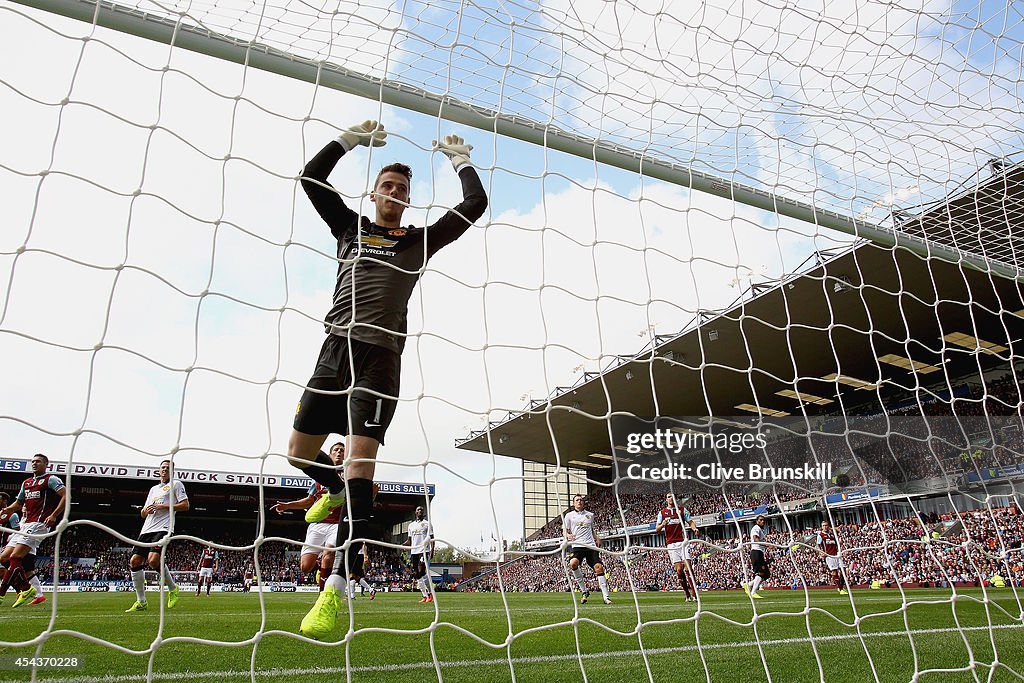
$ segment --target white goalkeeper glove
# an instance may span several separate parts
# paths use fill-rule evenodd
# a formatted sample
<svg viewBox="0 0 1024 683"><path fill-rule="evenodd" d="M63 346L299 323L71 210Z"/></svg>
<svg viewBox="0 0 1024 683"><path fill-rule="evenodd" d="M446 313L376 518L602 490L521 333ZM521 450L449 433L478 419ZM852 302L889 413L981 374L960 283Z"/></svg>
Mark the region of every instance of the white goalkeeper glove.
<svg viewBox="0 0 1024 683"><path fill-rule="evenodd" d="M434 151L440 151L450 159L455 170L459 171L461 167L471 163L469 157L470 153L473 148L471 144L466 144L462 137L455 135L447 135L442 142L432 141Z"/></svg>
<svg viewBox="0 0 1024 683"><path fill-rule="evenodd" d="M360 124L354 125L345 130L337 139L348 152L360 145L378 147L385 145L387 134L382 123L371 120L367 120Z"/></svg>

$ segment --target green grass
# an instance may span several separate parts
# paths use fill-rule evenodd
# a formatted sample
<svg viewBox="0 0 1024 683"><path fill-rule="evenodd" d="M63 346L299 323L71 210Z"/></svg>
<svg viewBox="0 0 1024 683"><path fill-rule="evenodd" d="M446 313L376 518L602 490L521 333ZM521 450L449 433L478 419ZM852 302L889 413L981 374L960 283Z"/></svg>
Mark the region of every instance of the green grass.
<svg viewBox="0 0 1024 683"><path fill-rule="evenodd" d="M293 633L315 594L264 594L262 614L259 594L184 595L178 606L161 618L153 596L149 613L123 614L134 597L129 593L61 594L52 627L52 598L40 606L10 609L11 597L0 609L0 642L23 642L40 637L43 656L85 656L85 670L74 672L40 672L35 680L145 681L151 654L123 653L110 645L142 652L161 640L152 657L153 681L246 681L253 662L257 680L281 682L344 681L348 665L352 681L436 681L435 658L444 681L512 681L510 661L518 681L584 681L635 681L652 680L704 680L751 683L762 681L905 681L928 669L966 669L924 674L920 681L986 681L999 654L992 681L1019 680L1014 673L1024 673L1024 639L1019 606L1010 588L983 594L980 590L960 591L954 602L948 590L909 590L906 608L898 591L855 591L855 604L832 591L767 591L755 614L748 598L739 592L703 594L700 615L676 593L615 594L613 606L601 604L598 593L576 613L570 594L507 594L508 612L498 594L441 594L435 606L417 604L419 594L379 594L374 602L361 597L341 619L334 644L303 642ZM2 655L33 655L36 646L2 647ZM2 671L0 680L30 680L28 671ZM346 639L350 617L357 633ZM220 645L193 642L189 639L219 640ZM77 634L107 642L92 643Z"/></svg>

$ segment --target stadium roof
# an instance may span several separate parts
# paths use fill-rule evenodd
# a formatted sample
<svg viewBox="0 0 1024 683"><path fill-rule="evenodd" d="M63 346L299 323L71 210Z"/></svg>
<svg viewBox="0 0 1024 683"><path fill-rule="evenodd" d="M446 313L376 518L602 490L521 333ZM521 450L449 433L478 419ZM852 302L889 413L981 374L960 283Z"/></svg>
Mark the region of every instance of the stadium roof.
<svg viewBox="0 0 1024 683"><path fill-rule="evenodd" d="M773 285L755 285L752 297L717 315L705 314L689 329L669 340L661 339L636 357L619 359L601 373L588 373L582 381L459 441L457 447L535 461L583 467L595 478L608 471L611 444L605 416L614 411L641 416L701 416L802 414L815 415L862 410L876 411L909 398L917 385L928 386L945 376L980 382L982 372L1008 365L1012 347L1024 337L1024 304L1019 282L939 259L925 259L905 249L880 248L869 242L819 262L809 271Z"/></svg>
<svg viewBox="0 0 1024 683"><path fill-rule="evenodd" d="M265 487L275 487L307 490L314 481L306 475L290 475L260 474L256 472L233 472L204 469L174 468L174 477L186 483L198 483L231 486L245 486L258 487L261 483ZM111 463L76 462L70 463L52 458L46 470L52 474L63 475L70 474L75 477L101 477L107 479L142 479L155 481L159 479L159 467L148 465L127 465ZM381 492L406 495L434 495L435 484L375 481ZM30 460L0 458L0 472L11 472L31 473Z"/></svg>
<svg viewBox="0 0 1024 683"><path fill-rule="evenodd" d="M184 482L193 505L192 514L198 511L213 515L231 513L240 519L256 520L260 510L274 501L302 498L313 480L304 476L264 474L262 478L255 472L232 472L202 469L175 468L175 478ZM113 463L63 462L52 456L47 472L58 475L72 486L72 502L86 509L106 508L105 512L129 512L135 517L150 487L159 480L159 469L150 465L128 465ZM433 498L437 489L434 483L377 481L378 490L375 500L375 515L400 521L399 517L407 516L428 497ZM0 489L14 496L22 482L30 473L29 459L0 458ZM261 482L264 490L262 500L259 491Z"/></svg>
<svg viewBox="0 0 1024 683"><path fill-rule="evenodd" d="M1024 267L1024 236L1020 233L1024 224L1024 161L1010 165L1000 160L991 160L988 165L989 177L955 193L943 201L924 207L915 216L907 211L894 211L893 216L897 230L939 244L1018 268Z"/></svg>

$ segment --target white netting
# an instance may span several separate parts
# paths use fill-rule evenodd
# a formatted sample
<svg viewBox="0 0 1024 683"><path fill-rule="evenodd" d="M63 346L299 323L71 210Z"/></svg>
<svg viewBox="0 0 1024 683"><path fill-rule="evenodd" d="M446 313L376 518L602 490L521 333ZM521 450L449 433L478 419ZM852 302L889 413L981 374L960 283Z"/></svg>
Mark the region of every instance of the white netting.
<svg viewBox="0 0 1024 683"><path fill-rule="evenodd" d="M344 159L334 182L349 205L370 213L367 191L381 164L400 159L415 167L409 222L422 226L459 201L458 181L429 143L453 127L444 119L385 104L396 93L456 103L522 126L585 140L584 151L623 150L773 195L889 227L931 238L946 215L942 243L1016 265L1020 218L1021 82L1024 18L1015 3L705 3L692 6L616 2L514 3L147 3L100 7L101 25L178 27L170 47L5 1L0 6L0 189L1 358L0 437L13 456L47 451L58 462L155 463L170 455L183 467L289 474L283 454L294 401L309 375L336 269L333 241L297 186L297 170L341 128L366 118L382 119L392 134L387 147ZM572 585L561 555L539 553L503 569L497 632L477 632L441 608L419 627L342 618L346 654L331 649L325 674L388 676L390 666L431 671L488 666L527 681L548 662L563 662L574 676L604 657L635 657L634 677L661 679L668 657L690 654L711 680L725 677L719 655L749 649L768 680L824 675L826 644L852 641L860 650L858 677L889 676L874 642L900 637L908 676L954 668L977 680L995 671L1021 676L1024 666L1000 634L1018 635L1021 530L1015 484L987 485L989 466L1016 467L1020 438L979 428L957 449L984 451L958 464L932 449L947 488L893 492L890 500L828 514L845 525L840 544L901 589L887 622L863 616L872 598L851 598L841 633L821 626L808 589L786 618L741 599L742 615L710 599L692 613L642 607L645 581L665 583L665 561L652 534L614 530L648 523L663 488L611 489L625 474L610 467L609 413L697 415L736 412L840 413L857 391L881 392L875 413L919 406L951 413L956 395L983 417L1016 413L1022 403L1014 371L1022 305L1016 283L892 249L848 253L830 269L813 270L850 239L782 215L686 190L495 133L464 128L491 202L488 215L430 264L412 301L400 409L378 468L394 479L440 483L430 511L440 538L463 549L519 536L518 496L539 481L499 455L548 458L592 477L615 587L628 592L636 614L609 626L579 608L526 627L509 595L510 587L565 591ZM306 602L280 621L261 595L256 626L239 637L194 631L127 645L104 630L59 621L70 600L53 601L53 621L27 635L4 631L0 641L43 650L64 629L120 651L146 651L152 668L163 647L250 645L253 661L232 676L274 675L258 653L288 642ZM182 50L176 40L206 31L262 53L269 48L380 84L380 99L366 99ZM283 566L297 560L260 512L243 535L205 536L228 553ZM799 557L775 580L819 580L805 527L811 511L779 508L785 532L767 539L772 548ZM737 588L748 561L725 523L697 566L709 588ZM375 628L402 641L418 629L430 634L430 650L421 661L344 661ZM792 491L746 485L720 498L691 498L711 514L803 499ZM904 585L988 581L998 572L1011 597L946 592L917 599ZM686 353L658 350L669 336L714 318L740 294L750 308L735 308ZM801 670L778 669L771 648L810 643L815 663ZM452 622L479 651L464 658L434 643ZM137 530L131 520L105 519L106 542L123 547ZM590 628L629 639L629 647L603 654L592 648ZM569 650L526 647L538 633L572 632ZM918 624L917 609L928 600L945 609L943 626ZM690 628L694 641L676 645L657 635L663 623ZM484 425L494 428L466 442L486 456L455 451L450 441ZM950 660L934 656L934 643L954 635L964 650ZM649 391L622 409L613 397L630 381ZM859 462L862 491L892 475ZM47 5L54 12L86 17L95 6L76 2ZM968 200L927 219L924 210L959 192ZM525 401L532 410L533 430L509 431ZM805 358L833 358L833 371L806 369ZM751 295L772 289L774 305L758 308ZM951 519L916 525L917 513L949 514ZM779 618L801 621L795 632L774 631ZM750 627L745 633L715 632L714 623ZM628 374L618 366L650 342ZM966 602L982 611L962 621L957 606ZM656 375L665 367L688 371L681 380ZM819 332L817 348L799 342L804 332ZM957 512L985 510L951 526ZM555 520L537 542L559 536ZM717 357L719 337L735 354ZM698 399L681 411L677 393Z"/></svg>
<svg viewBox="0 0 1024 683"><path fill-rule="evenodd" d="M504 115L555 126L563 130L842 213L888 223L891 206L913 207L944 198L990 159L1013 157L1020 152L1019 46L1022 17L1014 3L954 4L931 2L896 7L888 3L736 3L667 9L648 3L504 3L496 7L469 2L335 5L313 6L303 3L181 3L124 4L147 14L313 60L321 60L364 75L442 95Z"/></svg>

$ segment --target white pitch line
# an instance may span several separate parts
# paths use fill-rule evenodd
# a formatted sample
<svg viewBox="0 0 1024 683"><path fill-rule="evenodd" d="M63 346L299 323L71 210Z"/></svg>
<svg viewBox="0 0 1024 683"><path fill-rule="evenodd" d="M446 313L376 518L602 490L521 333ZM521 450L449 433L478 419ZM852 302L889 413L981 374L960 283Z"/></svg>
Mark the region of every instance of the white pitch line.
<svg viewBox="0 0 1024 683"><path fill-rule="evenodd" d="M640 600L640 611L678 610L683 603L676 602L667 596L655 601ZM505 608L500 605L490 608L463 608L452 602L438 602L442 617L446 616L445 608L450 607L458 613L505 613ZM944 593L933 592L929 594L914 593L905 604L909 606L924 601L934 604L951 603L951 595ZM719 600L712 598L702 598L702 603L709 606L703 613L713 612L716 607L748 607L752 604L750 599L732 600ZM545 607L518 607L511 603L508 610L513 613L543 612L547 613L563 605L571 612L571 605L559 602ZM378 604L364 612L357 612L357 616L378 613L409 613L408 605L399 606L383 605ZM811 607L818 606L822 602L848 606L850 598L831 594L816 596L811 603ZM203 609L202 615L261 617L257 604L254 609L240 612L214 612ZM110 613L96 614L82 614L62 617L69 619L119 619L123 616L119 610ZM893 602L898 596L889 595L854 597L854 603L873 602ZM305 615L308 610L303 606L300 611L270 607L266 611L270 616L291 615ZM19 615L19 620L36 619L50 619L50 612L38 613ZM635 603L631 600L612 604L611 611L626 607L631 611L635 610ZM803 601L788 600L789 604L801 606L801 610L794 612L783 612L783 614L802 614ZM785 598L797 595L796 591L776 591ZM1012 595L1001 596L1004 602L1014 602ZM989 602L996 605L1001 601L989 596ZM771 607L774 603L758 603L760 607ZM597 610L608 611L607 606L597 606ZM433 615L432 607L422 613ZM776 597L768 591L768 598ZM150 614L157 614L156 610L152 610ZM588 608L581 607L581 613ZM976 599L981 602L980 596Z"/></svg>
<svg viewBox="0 0 1024 683"><path fill-rule="evenodd" d="M721 650L757 646L759 642L762 647L799 644L872 638L906 637L907 631L888 631L859 634L837 634L824 636L706 644L636 650L617 650L577 655L549 655L511 658L512 665L604 659L627 656L673 654L697 651ZM249 679L252 674L249 670L224 670L217 671L158 673L149 678L144 675L117 675L65 678L38 678L39 683L144 683L148 681L168 681L217 680L241 678ZM272 669L254 672L257 678L273 678L285 676L345 673L346 667L314 667L310 668ZM351 667L351 673L381 673L435 668L434 661ZM916 629L911 632L913 636L965 632L1024 628L1022 624L949 628ZM504 658L438 662L441 668L471 668L493 666L509 666L509 660ZM13 680L0 683L17 683Z"/></svg>

